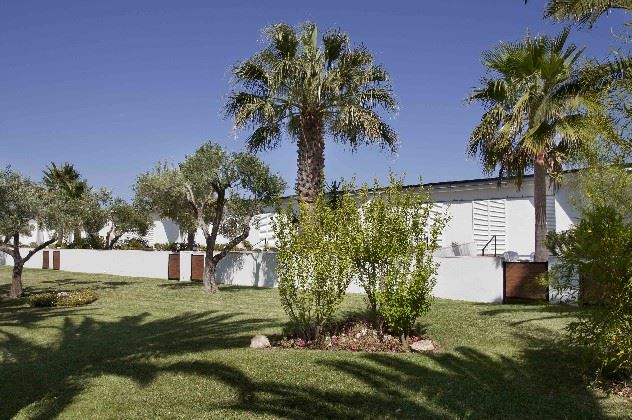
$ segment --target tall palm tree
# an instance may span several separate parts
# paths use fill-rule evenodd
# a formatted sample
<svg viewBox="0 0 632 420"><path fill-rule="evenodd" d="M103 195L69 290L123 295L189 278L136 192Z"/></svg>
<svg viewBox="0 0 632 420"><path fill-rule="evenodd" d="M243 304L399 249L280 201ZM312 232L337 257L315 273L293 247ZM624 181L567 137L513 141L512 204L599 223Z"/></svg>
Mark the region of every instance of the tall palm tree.
<svg viewBox="0 0 632 420"><path fill-rule="evenodd" d="M629 137L632 132L632 76L632 56L629 48L619 48L609 59L601 61L592 60L586 67L581 77L584 84L599 87L605 94L604 104L609 110L612 116L617 119L622 141L618 142L622 147L623 153L631 154L632 144ZM558 21L568 21L583 26L591 27L604 15L617 10L622 11L628 14L632 13L632 0L549 0L545 8L545 17ZM628 45L632 44L632 22L628 22L626 32L616 34L616 38Z"/></svg>
<svg viewBox="0 0 632 420"><path fill-rule="evenodd" d="M568 20L575 21L583 25L592 26L601 16L614 10L620 10L632 12L632 0L549 0L545 9L545 16L557 20Z"/></svg>
<svg viewBox="0 0 632 420"><path fill-rule="evenodd" d="M52 161L43 172L43 176L42 183L50 190L59 190L70 200L77 200L83 197L90 190L86 180L82 179L80 174L71 163L65 162L59 167ZM73 235L75 241L81 237L81 229L76 228ZM60 232L58 242L60 246L64 239L64 232Z"/></svg>
<svg viewBox="0 0 632 420"><path fill-rule="evenodd" d="M483 53L483 64L488 68L488 76L482 79L482 85L471 94L468 101L482 103L485 111L479 124L472 132L468 147L469 155L480 156L484 171L488 173L499 172L499 176L513 176L519 188L525 171L534 170L535 240L535 261L547 261L548 255L544 242L547 230L546 223L546 198L547 176L558 176L564 164L590 145L596 136L597 129L589 112L599 108L598 100L582 90L582 86L578 79L578 60L583 52L574 45L565 45L570 31L566 28L559 36L552 38L545 36L532 37L528 35L521 41L514 43L502 43L495 48Z"/></svg>
<svg viewBox="0 0 632 420"><path fill-rule="evenodd" d="M284 24L275 24L264 29L267 45L263 50L233 67L233 88L226 105L227 116L234 118L234 126L238 129L249 128L253 130L246 142L251 151L270 149L278 146L285 135L298 145L298 168L296 182L296 191L300 199L311 202L323 187L325 137L329 136L335 141L347 144L354 150L360 145L374 143L395 151L397 146L397 135L385 121L379 111L395 112L397 107L387 73L383 67L374 63L373 55L363 46L351 47L348 35L336 30L325 33L319 46L317 26L312 23L304 23L298 29Z"/></svg>
<svg viewBox="0 0 632 420"><path fill-rule="evenodd" d="M72 164L66 162L59 166L58 166L52 161L43 172L43 184L50 190L60 190L67 194L69 198L79 198L88 191L88 186L86 181L82 179L79 173Z"/></svg>

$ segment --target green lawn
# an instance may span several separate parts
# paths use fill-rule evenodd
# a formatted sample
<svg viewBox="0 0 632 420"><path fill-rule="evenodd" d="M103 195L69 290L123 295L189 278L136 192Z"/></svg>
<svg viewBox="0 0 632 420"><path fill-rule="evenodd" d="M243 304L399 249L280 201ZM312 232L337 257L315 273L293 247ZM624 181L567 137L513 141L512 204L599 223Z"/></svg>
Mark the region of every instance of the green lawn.
<svg viewBox="0 0 632 420"><path fill-rule="evenodd" d="M249 418L481 418L626 418L632 414L632 404L620 397L608 396L587 387L578 366L578 356L563 345L562 327L576 314L569 308L541 305L490 305L438 300L430 314L421 323L442 346L442 353L432 355L351 353L289 350L252 350L247 347L253 334L279 334L286 318L279 305L277 290L233 287L222 287L218 296L204 296L200 284L178 284L170 281L35 270L25 270L24 281L28 292L54 288L95 288L101 298L91 305L69 309L31 309L22 301L6 300L11 267L0 267L0 398L0 418ZM363 310L362 296L351 294L345 302L344 312Z"/></svg>

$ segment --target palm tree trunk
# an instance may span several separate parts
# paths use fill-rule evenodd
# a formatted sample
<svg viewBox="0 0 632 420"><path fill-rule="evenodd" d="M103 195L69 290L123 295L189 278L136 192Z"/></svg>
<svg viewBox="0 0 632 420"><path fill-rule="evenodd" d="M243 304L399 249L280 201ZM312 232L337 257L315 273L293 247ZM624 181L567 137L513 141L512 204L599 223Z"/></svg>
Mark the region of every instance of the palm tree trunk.
<svg viewBox="0 0 632 420"><path fill-rule="evenodd" d="M545 241L547 232L546 217L546 172L543 155L539 155L536 159L534 170L534 196L535 218L535 251L534 262L548 262L548 251L545 245Z"/></svg>
<svg viewBox="0 0 632 420"><path fill-rule="evenodd" d="M319 115L309 114L301 116L301 128L302 132L298 141L298 150L296 187L296 191L298 198L312 204L322 189L323 183L324 159L325 161L324 150L325 146L322 119Z"/></svg>

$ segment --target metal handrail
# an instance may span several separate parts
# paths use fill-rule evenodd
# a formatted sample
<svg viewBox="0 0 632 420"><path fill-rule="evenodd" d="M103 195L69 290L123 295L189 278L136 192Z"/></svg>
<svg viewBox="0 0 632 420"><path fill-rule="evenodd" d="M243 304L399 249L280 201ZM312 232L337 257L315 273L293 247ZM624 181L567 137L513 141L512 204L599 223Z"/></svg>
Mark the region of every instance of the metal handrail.
<svg viewBox="0 0 632 420"><path fill-rule="evenodd" d="M497 235L493 235L485 245L482 250L482 256L485 256L485 251L492 241L493 239L494 243L494 256L497 256Z"/></svg>

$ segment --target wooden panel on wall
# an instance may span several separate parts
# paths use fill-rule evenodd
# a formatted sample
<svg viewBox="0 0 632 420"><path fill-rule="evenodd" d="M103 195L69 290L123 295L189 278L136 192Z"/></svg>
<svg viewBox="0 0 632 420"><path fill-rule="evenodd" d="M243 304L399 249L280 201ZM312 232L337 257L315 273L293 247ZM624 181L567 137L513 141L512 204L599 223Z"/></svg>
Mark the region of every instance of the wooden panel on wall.
<svg viewBox="0 0 632 420"><path fill-rule="evenodd" d="M60 251L53 251L53 270L60 270Z"/></svg>
<svg viewBox="0 0 632 420"><path fill-rule="evenodd" d="M180 254L176 253L174 254L170 254L168 258L168 280L180 280Z"/></svg>
<svg viewBox="0 0 632 420"><path fill-rule="evenodd" d="M43 250L42 252L43 260L42 265L42 269L48 269L49 267L49 251L47 250Z"/></svg>
<svg viewBox="0 0 632 420"><path fill-rule="evenodd" d="M202 281L203 277L204 263L204 255L191 255L191 281Z"/></svg>
<svg viewBox="0 0 632 420"><path fill-rule="evenodd" d="M546 262L542 263L530 262L504 262L504 299L527 299L548 300L548 289L546 285L539 284L538 279L539 275L548 271L548 265Z"/></svg>

